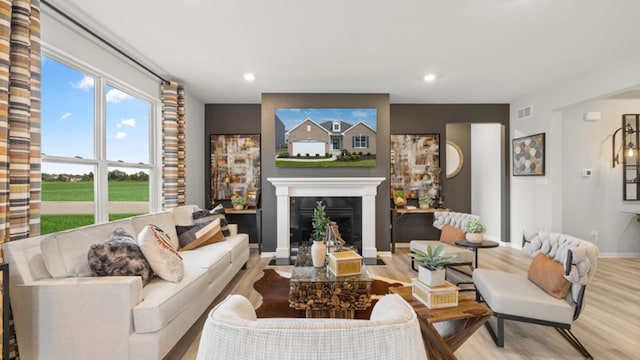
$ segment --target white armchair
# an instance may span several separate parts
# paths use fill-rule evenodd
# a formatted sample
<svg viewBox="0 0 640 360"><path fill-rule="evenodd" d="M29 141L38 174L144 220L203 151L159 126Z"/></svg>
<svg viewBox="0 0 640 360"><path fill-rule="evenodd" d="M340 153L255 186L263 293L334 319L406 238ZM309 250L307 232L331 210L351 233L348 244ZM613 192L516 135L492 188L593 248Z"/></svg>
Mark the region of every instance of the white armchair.
<svg viewBox="0 0 640 360"><path fill-rule="evenodd" d="M271 318L258 320L250 302L242 295L230 295L211 311L205 323L196 360L237 359L251 360L272 359L286 360L301 359L310 360L319 359L384 360L388 359L423 360L427 358L416 313L399 295L386 295L377 302L372 311L370 320Z"/></svg>

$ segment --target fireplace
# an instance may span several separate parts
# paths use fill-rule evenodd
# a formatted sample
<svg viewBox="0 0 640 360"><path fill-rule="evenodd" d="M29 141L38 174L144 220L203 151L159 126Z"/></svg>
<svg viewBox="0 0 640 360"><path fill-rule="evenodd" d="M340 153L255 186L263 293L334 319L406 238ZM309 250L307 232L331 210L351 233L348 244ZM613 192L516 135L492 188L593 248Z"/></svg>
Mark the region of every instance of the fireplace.
<svg viewBox="0 0 640 360"><path fill-rule="evenodd" d="M336 177L332 178L266 178L276 187L277 234L276 263L288 263L291 249L291 197L360 197L361 237L361 253L365 259L376 259L377 255L375 226L376 216L376 208L375 199L377 192L377 187L386 178L380 177L343 177L345 178Z"/></svg>
<svg viewBox="0 0 640 360"><path fill-rule="evenodd" d="M325 213L330 220L337 223L342 238L346 241L346 245L356 249L361 253L362 249L362 202L360 197L290 197L290 212L291 246L294 248L309 241L313 230L311 224L315 206L317 201L322 201L325 206Z"/></svg>

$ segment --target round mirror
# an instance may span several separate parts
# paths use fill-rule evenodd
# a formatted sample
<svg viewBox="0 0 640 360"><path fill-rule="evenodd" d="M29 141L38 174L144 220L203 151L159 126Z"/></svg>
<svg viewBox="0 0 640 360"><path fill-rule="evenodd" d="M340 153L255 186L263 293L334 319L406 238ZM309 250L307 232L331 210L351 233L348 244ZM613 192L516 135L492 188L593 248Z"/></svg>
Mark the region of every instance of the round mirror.
<svg viewBox="0 0 640 360"><path fill-rule="evenodd" d="M458 145L451 141L446 141L446 177L447 179L451 178L455 176L459 173L462 168L463 164L463 153Z"/></svg>

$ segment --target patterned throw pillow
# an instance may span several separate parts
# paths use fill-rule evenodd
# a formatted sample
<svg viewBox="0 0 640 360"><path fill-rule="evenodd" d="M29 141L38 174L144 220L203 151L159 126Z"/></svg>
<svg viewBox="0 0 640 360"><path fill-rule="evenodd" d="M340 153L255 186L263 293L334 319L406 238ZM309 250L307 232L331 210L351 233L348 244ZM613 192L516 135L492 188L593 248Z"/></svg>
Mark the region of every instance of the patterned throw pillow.
<svg viewBox="0 0 640 360"><path fill-rule="evenodd" d="M201 223L190 226L176 226L180 246L179 250L182 251L191 250L198 247L226 240L221 231L219 218L205 223Z"/></svg>
<svg viewBox="0 0 640 360"><path fill-rule="evenodd" d="M215 219L219 219L222 233L225 237L230 236L230 233L226 216L224 208L222 204L218 204L211 210L205 213L198 211L193 213L194 222L197 224L202 223L207 223Z"/></svg>
<svg viewBox="0 0 640 360"><path fill-rule="evenodd" d="M141 276L143 284L143 286L149 283L153 275L150 264L145 257L136 241L136 239L123 228L117 228L101 243L91 245L88 254L89 265L92 271L95 276Z"/></svg>
<svg viewBox="0 0 640 360"><path fill-rule="evenodd" d="M570 283L564 276L564 269L562 265L543 253L539 253L533 260L528 271L528 279L533 282L549 294L559 299L562 299L566 296L570 289Z"/></svg>
<svg viewBox="0 0 640 360"><path fill-rule="evenodd" d="M150 224L145 226L138 236L138 243L142 251L149 262L153 271L162 279L176 283L180 282L184 276L184 265L181 257L178 253L172 246L168 235L161 229L154 225Z"/></svg>

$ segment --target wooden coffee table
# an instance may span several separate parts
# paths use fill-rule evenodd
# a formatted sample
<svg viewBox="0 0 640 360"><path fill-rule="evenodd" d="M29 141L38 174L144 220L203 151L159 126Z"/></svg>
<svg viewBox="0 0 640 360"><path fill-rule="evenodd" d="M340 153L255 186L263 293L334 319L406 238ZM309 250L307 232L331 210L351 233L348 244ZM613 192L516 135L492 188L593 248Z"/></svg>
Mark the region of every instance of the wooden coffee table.
<svg viewBox="0 0 640 360"><path fill-rule="evenodd" d="M320 268L308 267L294 267L290 280L289 306L298 310L305 310L306 318L340 318L353 319L355 315L355 310L364 310L371 306L372 301L370 294L371 285L373 280L368 274L364 265L361 274L337 277L324 267Z"/></svg>
<svg viewBox="0 0 640 360"><path fill-rule="evenodd" d="M456 359L454 352L480 327L492 316L492 311L487 307L460 293L458 295L458 306L445 308L431 309L427 308L423 303L413 298L411 285L410 286L394 287L389 289L390 293L394 293L399 295L411 305L417 313L424 343L429 359ZM453 330L443 336L435 329L434 323L447 322L447 329L451 328Z"/></svg>

